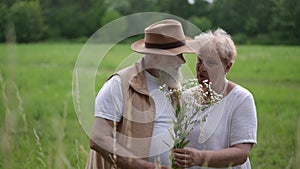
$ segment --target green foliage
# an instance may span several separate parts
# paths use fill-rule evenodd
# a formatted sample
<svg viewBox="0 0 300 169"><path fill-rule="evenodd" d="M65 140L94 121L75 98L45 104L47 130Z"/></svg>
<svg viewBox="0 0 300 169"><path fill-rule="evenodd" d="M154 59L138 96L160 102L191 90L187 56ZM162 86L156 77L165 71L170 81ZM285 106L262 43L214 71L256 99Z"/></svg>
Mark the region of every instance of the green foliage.
<svg viewBox="0 0 300 169"><path fill-rule="evenodd" d="M10 9L9 17L9 21L14 25L11 29L15 29L17 41L22 42L30 42L40 40L45 30L44 20L42 12L40 6L39 1L19 1L14 4Z"/></svg>
<svg viewBox="0 0 300 169"><path fill-rule="evenodd" d="M41 1L41 5L46 19L46 23L48 27L46 34L47 38L53 41L65 41L62 39L70 39L73 41L78 41L78 39L86 39L98 30L101 26L101 19L107 7L104 2L105 1L91 0L82 1L78 0L77 2L65 0L67 1L57 1L59 2L48 0L44 0L46 1Z"/></svg>
<svg viewBox="0 0 300 169"><path fill-rule="evenodd" d="M134 3L130 3L130 1L128 0L118 1L120 0L104 0L106 5L109 7L108 11L110 11L114 12L118 11L118 14L119 16L121 12L124 15L128 13L130 13L134 12L134 9L137 4L133 2ZM145 1L138 3L139 4L143 4L144 2ZM116 19L115 17L114 19ZM132 12L129 12L130 11ZM104 15L105 17L105 14Z"/></svg>
<svg viewBox="0 0 300 169"><path fill-rule="evenodd" d="M75 5L70 5L66 7L65 6L63 10L59 10L58 13L58 20L60 21L61 25L59 25L60 33L61 37L72 38L70 39L75 38L79 35L85 34L86 27L85 29L85 27L86 23L84 22L85 18L85 16L83 13L83 11L81 11L79 6Z"/></svg>
<svg viewBox="0 0 300 169"><path fill-rule="evenodd" d="M190 18L189 17L189 21L199 28L201 31L205 32L207 30L211 29L212 25L211 21L206 17L198 17L194 16Z"/></svg>
<svg viewBox="0 0 300 169"><path fill-rule="evenodd" d="M92 0L90 6L91 6L89 10L88 11L88 15L84 18L86 21L89 32L87 35L82 35L85 36L89 36L96 32L96 30L97 30L103 26L101 22L102 18L106 11L106 10L108 7L105 3L105 2L97 0Z"/></svg>
<svg viewBox="0 0 300 169"><path fill-rule="evenodd" d="M233 41L237 44L245 44L247 42L248 38L248 36L243 33L238 33L232 36Z"/></svg>
<svg viewBox="0 0 300 169"><path fill-rule="evenodd" d="M119 39L118 38L123 36L128 27L128 23L127 20L123 19L118 21L116 25L116 19L119 19L121 16L119 12L113 9L108 9L110 10L107 10L101 22L104 27L108 25L109 24L113 24L109 26L110 29L105 28L97 35L101 37L101 42L112 43Z"/></svg>
<svg viewBox="0 0 300 169"><path fill-rule="evenodd" d="M300 2L297 0L276 0L275 3L274 12L272 16L272 21L273 21L270 25L270 29L273 35L273 37L281 41L281 43L286 44L297 44L298 41L299 43L300 35L300 34L298 30L300 25L300 18L299 20L300 12Z"/></svg>
<svg viewBox="0 0 300 169"><path fill-rule="evenodd" d="M232 35L243 36L252 38L245 41L242 40L238 42L261 44L300 44L300 33L298 29L300 26L300 0L266 0L262 1L258 0L216 0L212 3L202 0L195 0L195 4L189 4L187 0L178 0L175 2L172 0L120 0L66 0L62 1L44 0L2 0L0 3L0 42L5 42L5 38L6 34L11 34L11 37L15 36L19 42L31 42L46 39L56 40L67 39L71 40L82 39L89 37L107 23L120 17L139 12L160 12L172 14L190 20L202 30L212 29L220 27L227 31ZM16 36L12 34L16 31ZM7 19L9 13L10 19Z"/></svg>
<svg viewBox="0 0 300 169"><path fill-rule="evenodd" d="M117 11L113 9L110 9L106 11L102 18L101 23L103 25L104 25L112 21L121 17L121 14Z"/></svg>
<svg viewBox="0 0 300 169"><path fill-rule="evenodd" d="M7 6L5 4L1 4L0 2L0 42L3 41L1 42L5 41L5 31L6 25L8 18L7 19L8 11Z"/></svg>
<svg viewBox="0 0 300 169"><path fill-rule="evenodd" d="M298 17L295 16L300 13L300 5L299 1L295 0L266 0L262 2L257 0L247 1L243 2L244 0L219 0L212 4L214 5L211 8L211 12L210 18L213 22L213 25L218 25L228 31L233 35L237 34L237 38L241 35L245 35L251 39L246 40L247 43L256 44L299 44L300 40L299 41L300 32L295 30L299 21Z"/></svg>
<svg viewBox="0 0 300 169"><path fill-rule="evenodd" d="M245 30L247 31L249 35L253 35L254 33L254 35L259 32L259 29L257 25L258 21L258 19L254 17L249 17L245 24Z"/></svg>

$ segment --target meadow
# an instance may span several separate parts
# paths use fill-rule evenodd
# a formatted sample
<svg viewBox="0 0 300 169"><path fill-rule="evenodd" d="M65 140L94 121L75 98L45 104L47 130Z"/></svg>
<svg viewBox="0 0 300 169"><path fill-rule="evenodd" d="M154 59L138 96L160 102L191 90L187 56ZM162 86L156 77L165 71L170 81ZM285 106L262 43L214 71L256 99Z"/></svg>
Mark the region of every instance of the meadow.
<svg viewBox="0 0 300 169"><path fill-rule="evenodd" d="M73 102L72 93L72 82L74 66L83 44L55 43L42 43L40 44L23 44L19 45L11 44L0 44L0 51L0 168L6 169L25 168L84 168L89 152L89 137L78 121ZM253 169L300 169L300 66L300 46L248 46L238 45L238 56L235 64L228 75L229 79L245 87L253 93L257 107L258 123L258 143L253 149L250 156ZM101 62L101 69L95 78L95 93L99 90L104 82L124 58L132 53L129 45L123 44L114 47ZM194 74L195 56L186 56L187 64Z"/></svg>

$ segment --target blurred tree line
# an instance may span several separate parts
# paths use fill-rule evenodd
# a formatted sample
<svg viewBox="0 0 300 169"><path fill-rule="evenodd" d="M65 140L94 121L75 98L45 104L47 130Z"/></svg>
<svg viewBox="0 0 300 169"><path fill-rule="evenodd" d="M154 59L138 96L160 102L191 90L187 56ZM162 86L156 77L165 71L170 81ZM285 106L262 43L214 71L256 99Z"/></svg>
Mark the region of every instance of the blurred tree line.
<svg viewBox="0 0 300 169"><path fill-rule="evenodd" d="M203 31L220 27L224 29L231 34L237 43L264 44L285 44L300 45L300 35L299 31L300 23L300 0L214 0L211 4L204 0L119 0L0 0L0 42L6 42L13 38L20 42L32 42L50 40L63 40L63 39L84 41L102 26L113 20L126 15L141 12L163 12L179 16L190 21L197 26Z"/></svg>

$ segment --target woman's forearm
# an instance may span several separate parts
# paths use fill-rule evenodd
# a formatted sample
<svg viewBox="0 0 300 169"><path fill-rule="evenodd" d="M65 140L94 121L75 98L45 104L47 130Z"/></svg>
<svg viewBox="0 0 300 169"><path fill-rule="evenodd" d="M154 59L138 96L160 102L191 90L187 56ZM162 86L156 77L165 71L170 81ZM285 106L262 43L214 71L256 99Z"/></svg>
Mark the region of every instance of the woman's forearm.
<svg viewBox="0 0 300 169"><path fill-rule="evenodd" d="M239 145L224 149L220 150L208 150L202 151L204 158L204 163L202 164L203 166L214 167L226 167L240 165L244 163L246 161L251 149L252 145L253 144L242 144L244 145L239 144Z"/></svg>

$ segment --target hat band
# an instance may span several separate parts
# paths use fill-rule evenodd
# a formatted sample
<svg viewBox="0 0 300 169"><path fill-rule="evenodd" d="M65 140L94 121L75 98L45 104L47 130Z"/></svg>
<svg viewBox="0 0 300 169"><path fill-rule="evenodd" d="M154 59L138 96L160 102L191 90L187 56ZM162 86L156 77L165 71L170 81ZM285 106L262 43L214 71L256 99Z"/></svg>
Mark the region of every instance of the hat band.
<svg viewBox="0 0 300 169"><path fill-rule="evenodd" d="M185 40L181 40L183 41L179 41L171 43L161 44L157 44L149 43L145 42L145 46L146 48L150 48L165 49L170 49L180 47L185 45Z"/></svg>

